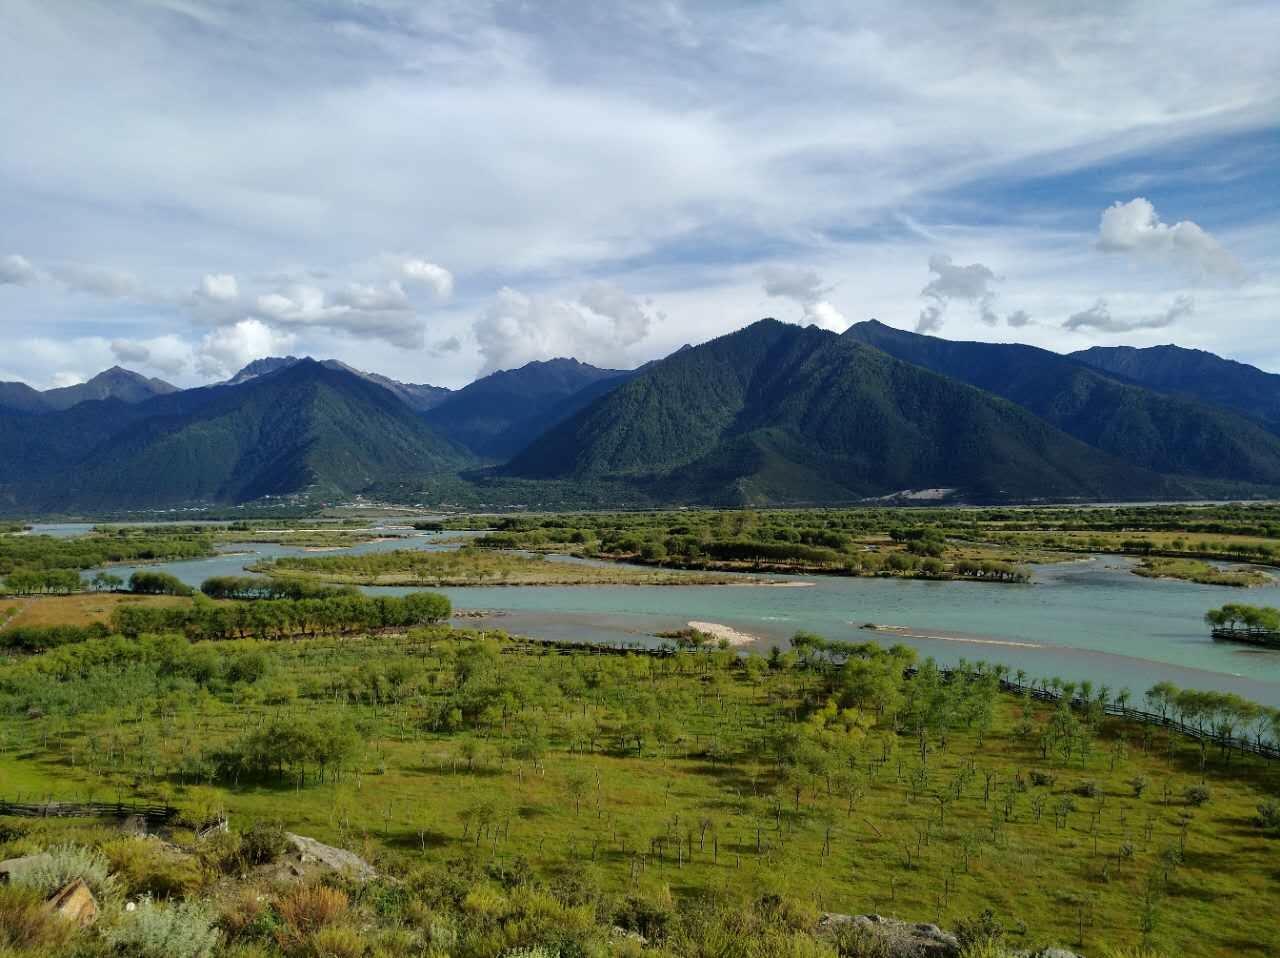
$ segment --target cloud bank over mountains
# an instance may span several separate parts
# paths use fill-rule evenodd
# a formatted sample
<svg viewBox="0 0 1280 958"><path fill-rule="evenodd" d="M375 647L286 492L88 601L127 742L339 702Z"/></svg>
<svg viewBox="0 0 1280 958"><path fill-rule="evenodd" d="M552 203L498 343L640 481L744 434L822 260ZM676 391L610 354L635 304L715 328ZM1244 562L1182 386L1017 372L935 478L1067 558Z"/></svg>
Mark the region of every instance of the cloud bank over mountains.
<svg viewBox="0 0 1280 958"><path fill-rule="evenodd" d="M1274 8L1209 0L1196 6L1091 9L965 8L939 2L906 17L899 5L618 3L582 10L505 2L427 6L372 0L242 6L228 0L68 5L11 0L0 53L0 118L12 143L40 144L40 164L22 150L0 151L0 378L87 377L114 348L193 383L252 347L334 354L401 379L459 384L482 370L550 350L631 365L768 315L834 329L868 316L959 337L1020 338L1062 350L1121 335L1145 344L1164 327L1141 325L1184 296L1196 304L1171 320L1186 343L1280 367L1280 345L1262 335L1274 317L1280 233L1269 147L1280 128L1280 62L1265 42L1278 26Z"/></svg>

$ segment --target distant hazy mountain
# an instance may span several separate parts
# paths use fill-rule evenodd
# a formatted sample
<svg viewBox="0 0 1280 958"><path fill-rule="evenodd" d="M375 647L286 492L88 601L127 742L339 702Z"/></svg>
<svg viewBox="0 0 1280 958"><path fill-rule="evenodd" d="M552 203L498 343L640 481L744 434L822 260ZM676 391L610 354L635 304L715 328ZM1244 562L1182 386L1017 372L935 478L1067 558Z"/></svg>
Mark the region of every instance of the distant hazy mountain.
<svg viewBox="0 0 1280 958"><path fill-rule="evenodd" d="M1274 431L1280 430L1280 376L1243 363L1225 359L1209 352L1171 345L1144 348L1126 347L1095 347L1072 354L1077 359L1095 368L1156 390L1177 394L1238 411L1265 423Z"/></svg>
<svg viewBox="0 0 1280 958"><path fill-rule="evenodd" d="M153 397L177 391L177 387L159 379L148 378L115 365L82 384L39 391L20 383L0 383L0 407L31 411L68 409L79 403L91 400L118 399L127 403L137 403Z"/></svg>
<svg viewBox="0 0 1280 958"><path fill-rule="evenodd" d="M420 416L384 388L351 373L306 359L230 387L210 387L138 404L135 421L85 450L85 457L34 483L17 480L10 498L46 509L99 509L144 508L193 503L233 503L305 492L319 496L348 496L375 483L463 468L473 463L470 455L433 431ZM70 415L75 410L39 417L45 419Z"/></svg>
<svg viewBox="0 0 1280 958"><path fill-rule="evenodd" d="M1280 485L1280 438L1237 413L1114 378L1076 359L1027 345L951 341L895 329L873 320L852 326L843 337L870 345L901 359L1005 397L1080 440L1138 466L1162 473L1245 482L1271 486Z"/></svg>
<svg viewBox="0 0 1280 958"><path fill-rule="evenodd" d="M347 371L387 388L413 409L423 412L434 407L450 395L452 391L447 388L430 385L403 383L377 373L370 373L358 370L338 360L331 359L320 361L322 365ZM303 360L293 356L261 358L250 363L222 385L237 385L259 376L295 365Z"/></svg>
<svg viewBox="0 0 1280 958"><path fill-rule="evenodd" d="M654 364L554 428L513 459L500 473L521 478L624 479L662 490L675 501L750 503L832 502L913 489L946 487L971 500L1126 496L1170 494L1169 482L1079 442L1008 402L832 333L764 320L738 332L680 352Z"/></svg>
<svg viewBox="0 0 1280 958"><path fill-rule="evenodd" d="M482 457L502 461L517 452L550 428L625 380L629 372L595 367L570 358L531 362L517 369L497 372L484 377L455 392L427 413L425 419L443 433Z"/></svg>

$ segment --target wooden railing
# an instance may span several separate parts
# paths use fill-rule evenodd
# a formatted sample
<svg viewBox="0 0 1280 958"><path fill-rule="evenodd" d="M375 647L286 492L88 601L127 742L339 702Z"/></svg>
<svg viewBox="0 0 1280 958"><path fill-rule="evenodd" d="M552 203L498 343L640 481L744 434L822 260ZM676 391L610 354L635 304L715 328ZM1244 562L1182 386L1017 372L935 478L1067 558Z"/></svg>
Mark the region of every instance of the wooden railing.
<svg viewBox="0 0 1280 958"><path fill-rule="evenodd" d="M141 817L149 824L167 824L177 816L179 810L171 806L138 802L65 802L48 800L40 802L16 802L0 799L0 815L40 818L60 817L65 818L94 818L111 817L120 818Z"/></svg>

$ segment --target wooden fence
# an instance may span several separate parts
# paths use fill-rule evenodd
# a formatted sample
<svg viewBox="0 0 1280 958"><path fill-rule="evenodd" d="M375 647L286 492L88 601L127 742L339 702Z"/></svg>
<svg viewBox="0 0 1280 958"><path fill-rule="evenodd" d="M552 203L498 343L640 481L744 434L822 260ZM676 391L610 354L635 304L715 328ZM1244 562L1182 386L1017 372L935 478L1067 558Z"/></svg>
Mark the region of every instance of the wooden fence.
<svg viewBox="0 0 1280 958"><path fill-rule="evenodd" d="M136 817L144 819L149 826L167 824L178 815L178 809L171 806L138 802L74 802L48 801L24 803L0 799L0 816L11 816L37 818L127 818Z"/></svg>

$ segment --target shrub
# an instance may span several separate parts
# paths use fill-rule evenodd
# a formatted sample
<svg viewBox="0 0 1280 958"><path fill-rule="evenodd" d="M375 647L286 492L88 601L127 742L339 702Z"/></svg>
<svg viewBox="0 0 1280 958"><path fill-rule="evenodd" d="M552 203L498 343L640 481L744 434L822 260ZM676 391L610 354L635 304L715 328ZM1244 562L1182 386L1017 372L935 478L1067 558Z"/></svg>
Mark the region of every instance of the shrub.
<svg viewBox="0 0 1280 958"><path fill-rule="evenodd" d="M212 954L220 938L212 916L201 906L189 904L164 905L144 898L134 912L126 912L120 923L106 933L106 940L122 953L139 958L203 958Z"/></svg>
<svg viewBox="0 0 1280 958"><path fill-rule="evenodd" d="M317 958L362 958L366 952L365 940L359 931L347 926L332 926L321 928L314 932L307 942L306 953Z"/></svg>
<svg viewBox="0 0 1280 958"><path fill-rule="evenodd" d="M1149 787L1150 781L1146 776L1140 775L1129 780L1128 783L1131 787L1135 798L1141 798L1146 789Z"/></svg>
<svg viewBox="0 0 1280 958"><path fill-rule="evenodd" d="M1055 776L1051 773L1045 771L1032 769L1029 774L1032 785L1043 787L1051 787L1055 782Z"/></svg>
<svg viewBox="0 0 1280 958"><path fill-rule="evenodd" d="M1194 784L1184 789L1183 795L1188 804L1198 807L1202 806L1210 800L1211 796L1211 792L1207 785L1201 784Z"/></svg>
<svg viewBox="0 0 1280 958"><path fill-rule="evenodd" d="M219 920L219 924L231 940L264 936L275 930L278 925L278 919L270 907L266 896L253 887L240 887L235 894L225 901Z"/></svg>
<svg viewBox="0 0 1280 958"><path fill-rule="evenodd" d="M290 845L281 823L260 821L255 823L241 835L240 850L245 861L256 865L272 863L281 857Z"/></svg>
<svg viewBox="0 0 1280 958"><path fill-rule="evenodd" d="M103 855L91 849L74 845L59 845L48 849L43 856L11 878L13 884L33 889L47 898L67 883L77 878L84 880L94 895L101 902L114 897L117 890L116 880L110 875L110 865Z"/></svg>
<svg viewBox="0 0 1280 958"><path fill-rule="evenodd" d="M1280 829L1280 802L1275 799L1266 799L1258 804L1255 822L1259 827L1273 830Z"/></svg>
<svg viewBox="0 0 1280 958"><path fill-rule="evenodd" d="M1080 796L1088 798L1096 798L1102 794L1102 789L1096 781L1092 780L1087 780L1079 785L1076 790Z"/></svg>
<svg viewBox="0 0 1280 958"><path fill-rule="evenodd" d="M127 892L158 898L183 897L199 886L202 877L194 861L171 850L155 840L143 838L126 838L105 845L102 850L118 880L122 882Z"/></svg>
<svg viewBox="0 0 1280 958"><path fill-rule="evenodd" d="M0 885L0 952L9 948L27 950L32 954L50 954L69 943L77 929L75 924L55 914L45 906L45 896L33 887L11 887Z"/></svg>
<svg viewBox="0 0 1280 958"><path fill-rule="evenodd" d="M842 922L834 927L831 937L831 943L842 958L891 958L889 943L884 936L858 922Z"/></svg>
<svg viewBox="0 0 1280 958"><path fill-rule="evenodd" d="M998 943L1004 936L1005 932L1004 926L992 909L987 908L976 916L966 919L960 919L956 925L955 933L962 946L966 947Z"/></svg>
<svg viewBox="0 0 1280 958"><path fill-rule="evenodd" d="M276 907L281 917L288 926L299 934L310 933L335 923L347 913L349 903L347 895L341 890L321 885L303 885L294 889L277 900Z"/></svg>

